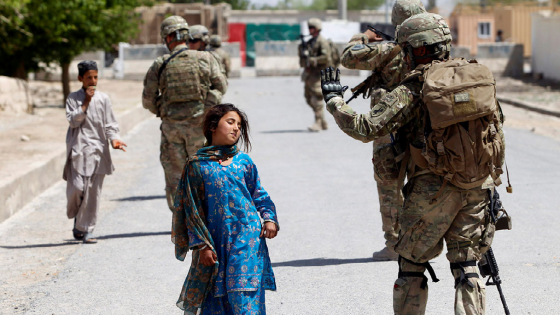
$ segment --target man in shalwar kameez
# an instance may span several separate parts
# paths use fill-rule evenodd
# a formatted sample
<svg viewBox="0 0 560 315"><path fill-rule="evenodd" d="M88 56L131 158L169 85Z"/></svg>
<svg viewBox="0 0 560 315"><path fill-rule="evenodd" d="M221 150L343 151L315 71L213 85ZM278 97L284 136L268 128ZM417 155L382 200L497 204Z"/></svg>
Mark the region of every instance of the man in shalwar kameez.
<svg viewBox="0 0 560 315"><path fill-rule="evenodd" d="M88 237L94 230L104 177L111 174L114 170L109 149L109 141L113 148L125 151L126 144L120 139L118 124L113 113L109 97L105 94L96 90L98 70L95 61L83 61L78 64L79 75L78 79L84 85L78 91L70 93L66 101L66 116L69 123L66 140L67 146L67 158L62 178L67 181L67 217L74 220L73 234L75 239L82 240L86 243L96 243L95 239Z"/></svg>

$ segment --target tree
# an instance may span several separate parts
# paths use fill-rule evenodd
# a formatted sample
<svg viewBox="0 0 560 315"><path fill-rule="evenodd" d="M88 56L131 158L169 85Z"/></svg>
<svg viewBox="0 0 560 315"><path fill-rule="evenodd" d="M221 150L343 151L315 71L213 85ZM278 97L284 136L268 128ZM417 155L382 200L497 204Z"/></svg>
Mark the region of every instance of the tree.
<svg viewBox="0 0 560 315"><path fill-rule="evenodd" d="M0 7L9 15L7 23L0 25L0 31L5 30L0 36L3 45L12 41L11 35L15 33L18 37L8 49L2 48L2 55L9 57L3 60L20 62L24 66L29 65L33 66L41 62L48 64L55 62L61 65L64 100L69 95L69 64L77 56L83 52L97 50L110 50L111 46L123 41L129 41L139 30L140 16L133 11L138 6L152 4L147 0L24 0L26 1L9 0ZM22 71L26 74L32 69L27 68Z"/></svg>
<svg viewBox="0 0 560 315"><path fill-rule="evenodd" d="M25 79L27 75L26 69L36 68L37 62L33 60L33 53L26 50L32 43L32 35L27 29L25 22L25 17L27 13L26 1L10 0L6 0L0 3L0 59L2 62L0 68L0 75L10 76Z"/></svg>

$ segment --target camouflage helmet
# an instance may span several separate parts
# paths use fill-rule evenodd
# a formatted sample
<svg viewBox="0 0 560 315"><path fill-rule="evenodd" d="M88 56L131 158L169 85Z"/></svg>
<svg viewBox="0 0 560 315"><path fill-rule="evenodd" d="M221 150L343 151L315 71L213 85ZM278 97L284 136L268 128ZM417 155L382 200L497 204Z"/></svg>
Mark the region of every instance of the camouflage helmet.
<svg viewBox="0 0 560 315"><path fill-rule="evenodd" d="M316 18L312 18L308 20L307 25L308 23L308 28L312 28L311 27L318 29L316 30L321 30L322 28L322 21L320 19Z"/></svg>
<svg viewBox="0 0 560 315"><path fill-rule="evenodd" d="M189 32L191 39L199 39L206 44L209 44L210 40L209 31L205 26L201 25L194 25L190 27Z"/></svg>
<svg viewBox="0 0 560 315"><path fill-rule="evenodd" d="M177 31L181 31L184 30L188 32L189 28L188 24L184 18L180 16L175 15L167 18L162 21L161 26L160 33L161 37L165 39L166 37L167 36Z"/></svg>
<svg viewBox="0 0 560 315"><path fill-rule="evenodd" d="M213 47L220 47L222 42L221 37L218 35L214 35L210 36L210 45Z"/></svg>
<svg viewBox="0 0 560 315"><path fill-rule="evenodd" d="M402 47L405 52L411 59L413 67L415 67L415 59L419 59L412 54L412 49L415 48L431 46L432 50L430 54L422 56L421 58L429 57L441 60L448 58L451 47L452 36L446 21L440 15L432 13L422 13L411 17L405 20L402 24L398 26L396 31L398 44Z"/></svg>
<svg viewBox="0 0 560 315"><path fill-rule="evenodd" d="M425 8L423 4L420 0L396 0L392 10L392 24L396 27L401 24L407 19L412 16L426 12Z"/></svg>
<svg viewBox="0 0 560 315"><path fill-rule="evenodd" d="M452 39L450 30L446 21L440 15L432 13L423 13L411 17L405 20L396 30L397 36L397 40L400 45L410 45L415 48L423 46L427 46L441 43L449 45Z"/></svg>

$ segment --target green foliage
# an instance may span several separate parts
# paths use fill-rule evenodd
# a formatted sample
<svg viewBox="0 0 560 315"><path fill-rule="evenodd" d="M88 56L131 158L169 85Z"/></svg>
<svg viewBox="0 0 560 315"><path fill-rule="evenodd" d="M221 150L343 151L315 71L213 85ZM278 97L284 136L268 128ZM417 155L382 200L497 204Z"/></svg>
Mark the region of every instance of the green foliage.
<svg viewBox="0 0 560 315"><path fill-rule="evenodd" d="M168 2L173 3L185 3L202 2L211 4L226 3L230 4L233 10L244 10L248 9L250 4L250 0L211 0L207 1L201 0L168 0Z"/></svg>
<svg viewBox="0 0 560 315"><path fill-rule="evenodd" d="M0 55L6 61L24 64L26 73L40 62L65 64L84 51L101 50L108 50L119 42L130 40L138 31L140 16L134 12L135 7L152 3L146 0L28 0L22 1L12 0L4 1L0 6L1 21L0 28L0 41L2 45ZM13 66L0 66L0 74L9 74L14 71Z"/></svg>

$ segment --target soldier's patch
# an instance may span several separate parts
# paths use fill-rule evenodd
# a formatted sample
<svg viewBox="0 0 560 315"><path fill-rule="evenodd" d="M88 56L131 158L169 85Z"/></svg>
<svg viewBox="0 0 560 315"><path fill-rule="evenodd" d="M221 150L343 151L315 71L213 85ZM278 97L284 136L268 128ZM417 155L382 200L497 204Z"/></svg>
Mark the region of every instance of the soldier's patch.
<svg viewBox="0 0 560 315"><path fill-rule="evenodd" d="M366 47L362 44L358 44L352 47L352 51L357 51L362 49Z"/></svg>
<svg viewBox="0 0 560 315"><path fill-rule="evenodd" d="M397 101L398 103L398 98L391 94L386 94L379 103L374 106L371 111L370 114L371 117L375 117L379 116L383 113L389 108L393 106Z"/></svg>

